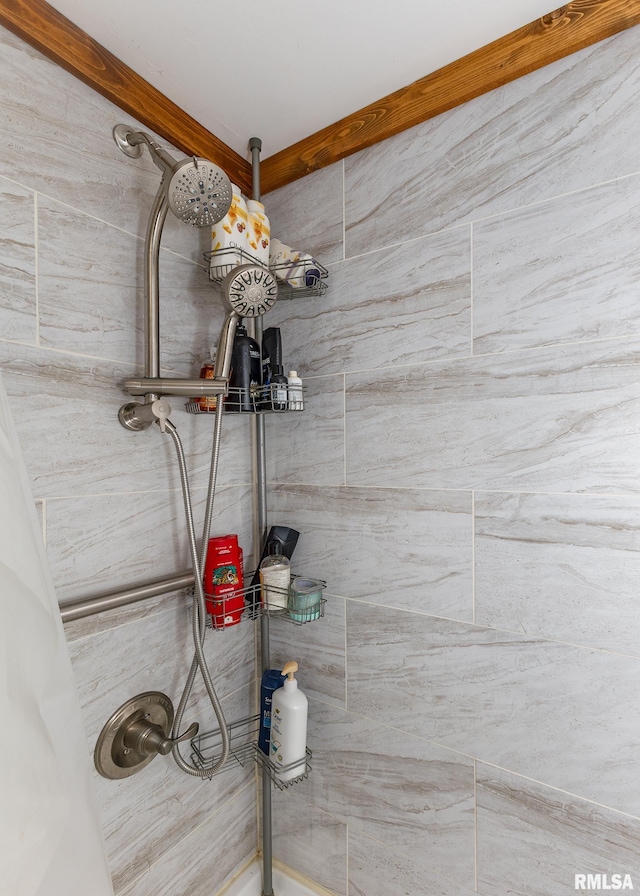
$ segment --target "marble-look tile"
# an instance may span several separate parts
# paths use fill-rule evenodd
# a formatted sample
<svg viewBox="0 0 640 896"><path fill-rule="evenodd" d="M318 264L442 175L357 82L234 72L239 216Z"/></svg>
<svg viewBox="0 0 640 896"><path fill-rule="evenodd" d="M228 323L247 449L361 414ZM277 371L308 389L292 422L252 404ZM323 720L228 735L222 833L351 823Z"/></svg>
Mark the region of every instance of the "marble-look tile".
<svg viewBox="0 0 640 896"><path fill-rule="evenodd" d="M477 774L477 804L478 891L489 896L562 896L575 890L575 874L606 874L611 885L611 874L630 874L635 887L640 879L640 858L638 850L640 839L640 819L622 815L502 771L478 763Z"/></svg>
<svg viewBox="0 0 640 896"><path fill-rule="evenodd" d="M160 330L161 368L174 371L174 376L197 377L204 362L217 344L225 313L223 306L220 286L209 281L206 269L179 255L165 251L161 253L159 270L160 280ZM177 405L180 399L174 399Z"/></svg>
<svg viewBox="0 0 640 896"><path fill-rule="evenodd" d="M301 797L349 826L349 831L371 837L409 855L420 855L422 861L436 872L450 877L472 889L474 878L474 773L472 760L382 723L383 714L371 719L360 718L336 708L310 701L310 714L308 744L312 752L312 771L307 780L296 786ZM370 677L369 690L376 691L378 676Z"/></svg>
<svg viewBox="0 0 640 896"><path fill-rule="evenodd" d="M346 438L347 484L438 488L466 488L558 492L637 492L640 480L640 456L637 450L640 413L640 338L535 349L527 352L439 362L376 373L346 375Z"/></svg>
<svg viewBox="0 0 640 896"><path fill-rule="evenodd" d="M476 623L638 656L640 652L640 622L637 611L637 584L640 579L640 502L635 498L601 496L517 495L477 493L475 501L475 569Z"/></svg>
<svg viewBox="0 0 640 896"><path fill-rule="evenodd" d="M640 325L636 291L640 270L637 248L637 233L640 226L640 177L631 177L572 195L552 200L475 225L473 229L473 301L474 353L503 351L559 342L622 336L638 333Z"/></svg>
<svg viewBox="0 0 640 896"><path fill-rule="evenodd" d="M274 485L269 492L270 523L295 527L301 534L296 550L294 566L305 573L327 580L329 592L351 598L358 597L373 603L472 621L473 617L472 554L472 502L471 493L433 490Z"/></svg>
<svg viewBox="0 0 640 896"><path fill-rule="evenodd" d="M348 838L349 850L349 877L348 896L389 896L389 894L400 894L406 896L472 896L475 892L473 886L462 886L459 882L440 874L431 867L421 863L422 850L412 854L403 853L402 849L397 850L390 848L387 843L372 839L350 829Z"/></svg>
<svg viewBox="0 0 640 896"><path fill-rule="evenodd" d="M502 212L640 170L640 146L636 138L640 99L638 53L640 30L636 27L545 67L359 153L345 160L346 257L401 242L409 231L415 237L459 223Z"/></svg>
<svg viewBox="0 0 640 896"><path fill-rule="evenodd" d="M267 478L272 481L296 482L335 485L344 483L344 376L308 378L303 381L304 393L304 411L268 415L265 422L267 449Z"/></svg>
<svg viewBox="0 0 640 896"><path fill-rule="evenodd" d="M272 805L273 827L273 852L275 859L339 896L347 896L347 825L326 813L316 809L301 799L298 787L281 792L274 788ZM295 824L288 824L288 819L295 819Z"/></svg>
<svg viewBox="0 0 640 896"><path fill-rule="evenodd" d="M120 387L121 382L136 372L116 363L90 361L74 356L0 342L0 367L19 435L34 494L38 498L51 496L175 489L180 487L174 447L170 437L162 435L157 427L135 433L124 429L118 422L118 409L131 398ZM193 488L207 487L214 417L188 415L180 399L172 402L171 419L182 436ZM221 485L250 481L250 443L246 422L229 419L223 423L219 481Z"/></svg>
<svg viewBox="0 0 640 896"><path fill-rule="evenodd" d="M2 339L30 342L35 342L37 330L36 303L34 212L34 193L0 177L0 331Z"/></svg>
<svg viewBox="0 0 640 896"><path fill-rule="evenodd" d="M134 234L144 237L148 218L160 181L160 174L147 151L138 159L132 159L119 150L112 136L112 128L122 121L137 129L147 130L127 114L4 28L0 31L0 135L0 173L32 189ZM162 243L186 254L200 255L202 235L193 228L181 224L169 213ZM170 153L175 151L163 139L153 135ZM176 159L183 155L175 150Z"/></svg>
<svg viewBox="0 0 640 896"><path fill-rule="evenodd" d="M39 307L41 344L46 347L135 364L142 372L145 356L145 322L143 258L144 241L55 201L39 197ZM162 367L184 376L197 375L210 346L215 345L224 316L223 306L217 290L209 282L204 268L172 252L162 251L160 255L160 357Z"/></svg>
<svg viewBox="0 0 640 896"><path fill-rule="evenodd" d="M342 161L326 167L264 196L263 200L270 220L272 237L277 238L293 248L303 250L325 265L343 259L343 170Z"/></svg>
<svg viewBox="0 0 640 896"><path fill-rule="evenodd" d="M424 361L439 357L471 354L471 312L470 228L466 227L407 243L387 251L376 252L331 266L328 292L321 298L278 304L274 309L286 343L296 346L301 353L298 369L304 375L363 370Z"/></svg>
<svg viewBox="0 0 640 896"><path fill-rule="evenodd" d="M191 833L147 869L130 887L120 892L119 896L181 896L208 896L219 891L255 855L256 841L255 814L255 791L250 785L242 790L216 813L208 818ZM139 866L138 873L144 869Z"/></svg>
<svg viewBox="0 0 640 896"><path fill-rule="evenodd" d="M106 610L91 616L71 621L64 622L64 634L68 643L118 627L158 613L162 613L178 602L187 607L191 604L192 592L185 590L181 592L172 592L132 604L110 610Z"/></svg>
<svg viewBox="0 0 640 896"><path fill-rule="evenodd" d="M480 759L624 812L640 815L640 796L629 784L640 772L636 743L640 716L637 695L640 661L636 659L418 615L347 602L347 691L350 710Z"/></svg>
<svg viewBox="0 0 640 896"><path fill-rule="evenodd" d="M298 626L275 618L270 624L270 659L272 668L283 668L287 661L298 661L300 673L298 677L305 693L327 703L345 707L346 703L345 609L345 600L328 594L324 609L324 617Z"/></svg>
<svg viewBox="0 0 640 896"><path fill-rule="evenodd" d="M41 196L38 202L38 286L40 334L40 344L45 347L140 365L144 364L144 301L142 268L143 242L130 234L81 213L70 207Z"/></svg>
<svg viewBox="0 0 640 896"><path fill-rule="evenodd" d="M58 598L62 602L171 575L190 568L191 564L182 494L179 490L140 493L133 495L109 494L48 500L47 527L47 552ZM246 488L230 486L219 488L214 506L211 534L236 532L249 557L251 548L252 528L250 495ZM198 540L204 518L206 491L202 489L192 493L194 518Z"/></svg>
<svg viewBox="0 0 640 896"><path fill-rule="evenodd" d="M196 835L200 824L208 824L216 842L233 849L233 835L221 817L221 807L233 803L243 788L253 792L254 769L250 764L243 767L233 761L210 780L190 776L181 771L170 756L159 756L133 776L117 781L106 779L95 773L94 777L101 820L105 832L106 844L114 886L117 893L156 863L166 861L172 850L179 856L190 836ZM223 711L232 719L242 696L245 700L249 689L245 688L240 692L222 700ZM209 714L194 717L205 727L212 712L209 708ZM185 759L189 759L189 745L181 751Z"/></svg>
<svg viewBox="0 0 640 896"><path fill-rule="evenodd" d="M193 657L193 647L190 614L182 603L162 613L127 624L103 633L72 642L69 648L80 699L84 724L91 751L105 722L126 700L138 693L150 690L159 690L167 694L177 707ZM252 624L243 622L218 633L209 633L205 641L205 654L218 696L222 698L252 684L254 672L253 667L254 644ZM201 677L198 673L184 720L205 710L201 698L205 690ZM206 727L216 728L215 717L209 709L210 721Z"/></svg>

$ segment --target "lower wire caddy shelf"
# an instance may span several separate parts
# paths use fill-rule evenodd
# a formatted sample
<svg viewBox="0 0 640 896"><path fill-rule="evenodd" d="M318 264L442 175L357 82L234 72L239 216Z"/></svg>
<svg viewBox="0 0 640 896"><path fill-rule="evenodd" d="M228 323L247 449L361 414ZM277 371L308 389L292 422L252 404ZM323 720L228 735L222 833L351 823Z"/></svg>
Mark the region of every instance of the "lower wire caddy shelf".
<svg viewBox="0 0 640 896"><path fill-rule="evenodd" d="M278 789L283 790L306 779L311 769L310 761L312 757L311 751L307 748L304 763L304 771L289 780L282 780L282 776L300 767L303 760L298 760L278 770L259 747L257 740L261 715L257 714L229 724L231 743L228 760L215 774L219 774L235 764L242 766L254 761L271 780ZM204 771L213 768L222 751L222 737L220 728L194 738L191 742L192 750L191 757L193 763ZM215 775L212 771L210 778Z"/></svg>

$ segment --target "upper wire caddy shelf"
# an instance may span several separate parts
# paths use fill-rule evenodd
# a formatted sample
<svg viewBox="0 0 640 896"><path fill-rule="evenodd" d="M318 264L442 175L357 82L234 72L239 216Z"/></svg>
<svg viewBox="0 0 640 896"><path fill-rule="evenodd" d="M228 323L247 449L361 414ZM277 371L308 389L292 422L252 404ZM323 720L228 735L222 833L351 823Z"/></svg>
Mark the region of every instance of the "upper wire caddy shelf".
<svg viewBox="0 0 640 896"><path fill-rule="evenodd" d="M328 288L328 270L313 258L302 259L294 265L288 264L280 264L268 267L277 279L278 299L287 299L311 297L318 297L324 295ZM209 278L212 282L221 283L234 268L241 264L255 264L264 266L262 262L243 249L229 248L205 252L204 257L209 267Z"/></svg>
<svg viewBox="0 0 640 896"><path fill-rule="evenodd" d="M290 586L287 590L270 584L265 586L259 583L242 588L233 589L230 594L220 595L205 593L207 608L207 627L217 631L230 627L225 621L231 616L235 624L242 619L255 620L265 615L272 619L279 619L295 625L303 625L323 617L326 600L323 595L326 585L326 581L292 573ZM310 583L309 594L296 594L295 589L296 583ZM247 579L251 581L255 577L255 572L247 572ZM270 601L265 601L263 597L265 588Z"/></svg>

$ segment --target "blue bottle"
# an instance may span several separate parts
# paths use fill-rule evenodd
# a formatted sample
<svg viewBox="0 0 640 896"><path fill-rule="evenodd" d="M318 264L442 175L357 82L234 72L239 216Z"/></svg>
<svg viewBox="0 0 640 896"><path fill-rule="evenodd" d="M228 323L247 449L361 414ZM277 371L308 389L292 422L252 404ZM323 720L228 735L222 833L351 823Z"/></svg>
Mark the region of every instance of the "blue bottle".
<svg viewBox="0 0 640 896"><path fill-rule="evenodd" d="M278 688L282 687L286 676L283 675L279 669L274 670L265 670L262 677L260 707L261 707L260 718L260 725L258 741L259 748L265 755L269 756L271 725L271 705L273 692Z"/></svg>

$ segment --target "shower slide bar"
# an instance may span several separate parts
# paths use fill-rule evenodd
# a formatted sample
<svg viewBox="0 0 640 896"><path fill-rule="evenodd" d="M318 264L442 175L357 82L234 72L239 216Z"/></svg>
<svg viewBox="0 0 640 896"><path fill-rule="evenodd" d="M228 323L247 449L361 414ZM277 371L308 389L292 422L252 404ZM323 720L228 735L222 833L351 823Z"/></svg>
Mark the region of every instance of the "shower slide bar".
<svg viewBox="0 0 640 896"><path fill-rule="evenodd" d="M98 594L92 597L86 597L60 604L60 611L63 623L69 622L88 617L106 611L142 601L159 595L185 589L193 588L195 581L193 572L187 570L170 577L153 580L141 585L115 591Z"/></svg>

